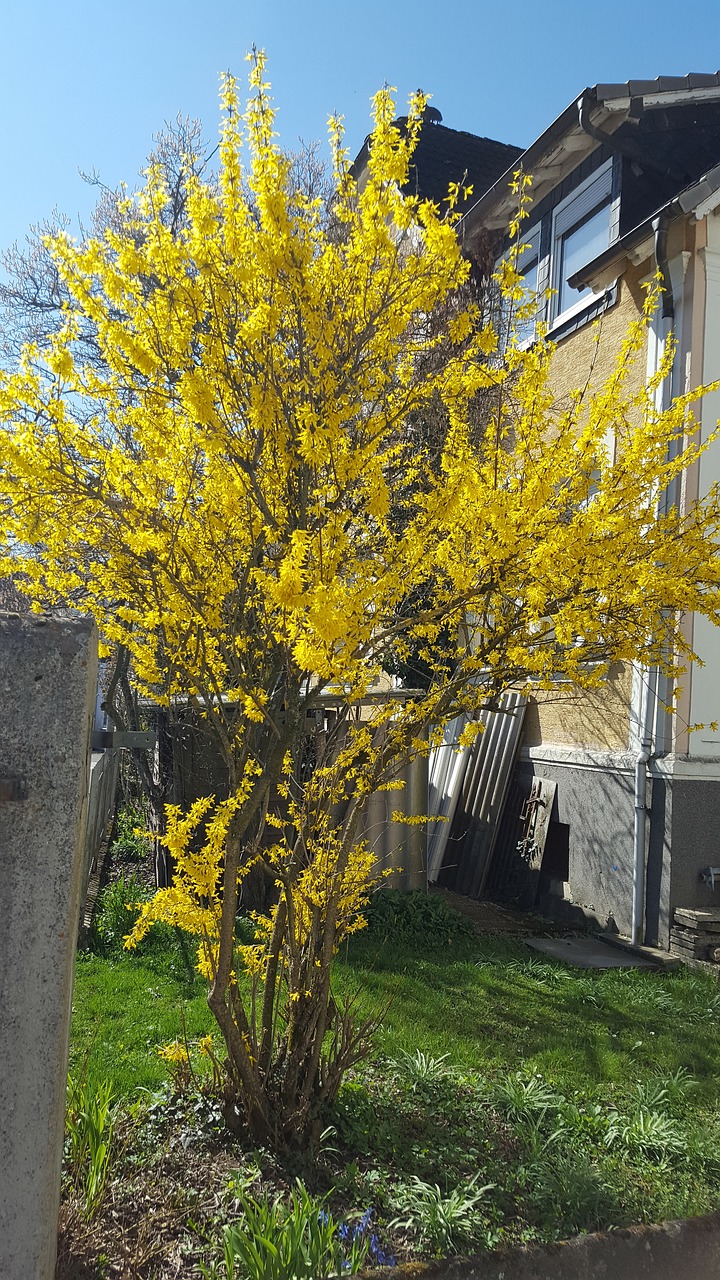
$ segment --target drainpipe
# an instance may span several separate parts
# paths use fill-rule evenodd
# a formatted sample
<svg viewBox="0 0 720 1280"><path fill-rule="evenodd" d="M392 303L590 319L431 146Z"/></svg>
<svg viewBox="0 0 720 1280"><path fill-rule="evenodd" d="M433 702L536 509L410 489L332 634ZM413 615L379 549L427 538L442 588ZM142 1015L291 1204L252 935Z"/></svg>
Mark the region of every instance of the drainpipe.
<svg viewBox="0 0 720 1280"><path fill-rule="evenodd" d="M676 180L686 186L690 179L687 173L679 173L663 163L656 163L643 154L637 145L630 138L622 139L593 124L590 118L590 111L595 102L592 94L584 92L578 100L578 121L580 129L588 136L601 145L606 145L613 153L624 156L642 168ZM644 111L644 102L642 97L631 98L627 121L636 124Z"/></svg>
<svg viewBox="0 0 720 1280"><path fill-rule="evenodd" d="M647 690L641 730L641 742L635 766L634 809L634 841L631 944L636 946L644 941L645 885L645 857L648 814L652 811L647 802L647 766L653 752L654 738L654 723L657 701L658 667L649 667ZM662 336L663 348L674 316L674 301L667 254L667 233L672 214L669 209L662 211L653 223L655 238L655 258L661 277L663 331ZM667 505L670 495L666 492L658 501L658 511ZM666 387L662 387L657 391L664 404Z"/></svg>
<svg viewBox="0 0 720 1280"><path fill-rule="evenodd" d="M662 277L661 291L662 299L662 317L671 321L674 319L674 302L667 253L667 234L669 225L672 220L673 212L672 208L664 208L653 221L653 226L655 245L655 257L657 265Z"/></svg>
<svg viewBox="0 0 720 1280"><path fill-rule="evenodd" d="M653 730L656 701L658 668L653 666L648 672L648 683L643 718L641 742L635 765L634 806L634 853L633 866L631 942L635 947L644 941L645 885L645 861L647 818L650 808L647 803L647 766L652 754L654 734Z"/></svg>

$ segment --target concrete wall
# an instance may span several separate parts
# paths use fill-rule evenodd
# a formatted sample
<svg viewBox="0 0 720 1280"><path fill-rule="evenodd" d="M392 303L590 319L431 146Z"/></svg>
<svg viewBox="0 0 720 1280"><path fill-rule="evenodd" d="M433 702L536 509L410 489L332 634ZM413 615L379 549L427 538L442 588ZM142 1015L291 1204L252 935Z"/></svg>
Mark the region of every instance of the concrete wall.
<svg viewBox="0 0 720 1280"><path fill-rule="evenodd" d="M630 768L618 769L598 756L597 765L584 766L539 760L521 761L518 772L553 779L558 786L551 819L569 826L569 870L568 881L571 899L564 903L558 899L558 914L580 920L584 916L594 920L601 926L628 935L631 929L634 799L634 779Z"/></svg>
<svg viewBox="0 0 720 1280"><path fill-rule="evenodd" d="M392 1272L393 1280L610 1280L698 1280L716 1280L720 1273L720 1213L704 1217L657 1225L633 1227L613 1232L582 1235L569 1241L541 1247L500 1250L473 1259L401 1266Z"/></svg>
<svg viewBox="0 0 720 1280"><path fill-rule="evenodd" d="M558 786L551 819L569 826L569 899L542 897L542 909L562 918L581 921L585 917L629 937L631 929L634 805L633 757L587 752L584 764L569 751L567 761L560 760L561 749L537 748L532 759L522 759L517 766L517 777L538 776L554 780ZM720 905L720 885L714 891L700 880L700 870L709 865L720 865L720 781L666 776L656 764L649 778L644 941L667 949L675 907L716 908Z"/></svg>
<svg viewBox="0 0 720 1280"><path fill-rule="evenodd" d="M55 1264L74 959L80 911L90 751L89 740L97 681L97 643L93 624L85 620L62 620L0 615L0 778L22 780L26 798L0 800L0 1154L0 1276L5 1280L52 1280Z"/></svg>
<svg viewBox="0 0 720 1280"><path fill-rule="evenodd" d="M720 888L714 889L700 881L700 871L707 866L720 865L720 780L674 777L653 779L653 806L651 820L651 845L648 870L649 889L654 868L653 854L662 829L666 846L672 847L672 860L668 864L666 891L670 921L675 907L717 909L720 904Z"/></svg>

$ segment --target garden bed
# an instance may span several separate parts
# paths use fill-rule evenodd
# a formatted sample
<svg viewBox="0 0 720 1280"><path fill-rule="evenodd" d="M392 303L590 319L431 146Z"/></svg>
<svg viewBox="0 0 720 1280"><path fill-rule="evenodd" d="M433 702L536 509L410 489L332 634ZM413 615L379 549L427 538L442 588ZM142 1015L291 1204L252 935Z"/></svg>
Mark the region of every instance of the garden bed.
<svg viewBox="0 0 720 1280"><path fill-rule="evenodd" d="M364 1239L376 1238L374 1258L409 1260L559 1239L577 1232L707 1213L720 1207L719 991L714 979L693 972L581 971L535 956L516 938L480 934L436 900L383 897L373 908L371 926L336 958L334 981L339 993L356 993L361 1012L385 1011L373 1058L348 1076L318 1149L279 1160L229 1137L219 1105L203 1091L202 1056L193 1054L196 1076L174 1093L157 1047L183 1034L191 1048L213 1028L200 980L193 977L185 944L168 930L138 955L94 954L81 957L77 970L71 1068L92 1083L108 1077L119 1099L112 1162L103 1200L91 1222L83 1218L80 1192L66 1187L58 1276L67 1279L199 1277L218 1254L224 1227L239 1218L243 1200L287 1199L298 1179L350 1236L365 1220Z"/></svg>

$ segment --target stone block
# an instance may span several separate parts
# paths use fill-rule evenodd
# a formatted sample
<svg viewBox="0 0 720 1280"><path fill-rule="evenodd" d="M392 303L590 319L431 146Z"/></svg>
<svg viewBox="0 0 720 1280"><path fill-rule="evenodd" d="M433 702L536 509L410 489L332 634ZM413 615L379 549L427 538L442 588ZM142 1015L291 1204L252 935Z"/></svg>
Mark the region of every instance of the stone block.
<svg viewBox="0 0 720 1280"><path fill-rule="evenodd" d="M3 1280L53 1280L55 1265L74 961L79 920L90 753L89 745L97 679L97 642L94 624L84 619L0 615L0 777L15 782L15 798L0 800L0 1185L0 1275Z"/></svg>

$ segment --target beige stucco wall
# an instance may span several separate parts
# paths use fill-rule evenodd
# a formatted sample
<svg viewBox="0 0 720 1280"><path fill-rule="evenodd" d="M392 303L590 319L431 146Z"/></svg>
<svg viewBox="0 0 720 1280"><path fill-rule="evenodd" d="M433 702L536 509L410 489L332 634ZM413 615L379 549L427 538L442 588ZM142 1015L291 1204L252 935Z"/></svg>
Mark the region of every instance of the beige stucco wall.
<svg viewBox="0 0 720 1280"><path fill-rule="evenodd" d="M647 278L649 261L637 268L628 263L618 285L618 301L596 322L586 325L558 342L552 368L551 381L559 408L563 408L567 394L572 389L582 386L592 370L590 386L600 386L611 372L624 337L630 324L640 313L644 299L641 281ZM647 378L644 353L638 360L628 383L628 391L639 390Z"/></svg>
<svg viewBox="0 0 720 1280"><path fill-rule="evenodd" d="M554 744L576 747L585 746L608 751L625 751L628 746L632 673L630 668L618 665L611 670L606 686L599 690L583 691L573 688L540 695L529 703L524 724L523 745L527 747ZM583 386L590 375L590 388L599 386L611 373L623 339L631 322L638 317L645 296L639 282L646 277L648 266L646 262L640 267L627 266L625 274L618 284L618 301L596 323L587 325L558 343L552 367L551 380L559 412L565 408L569 391ZM630 372L628 392L638 391L646 379L646 360L643 352Z"/></svg>
<svg viewBox="0 0 720 1280"><path fill-rule="evenodd" d="M529 699L524 720L523 745L529 747L553 744L571 747L589 747L596 750L621 752L627 750L629 734L629 711L632 677L631 667L618 664L611 668L606 684L595 690L580 690L571 686L549 693L541 693Z"/></svg>

